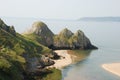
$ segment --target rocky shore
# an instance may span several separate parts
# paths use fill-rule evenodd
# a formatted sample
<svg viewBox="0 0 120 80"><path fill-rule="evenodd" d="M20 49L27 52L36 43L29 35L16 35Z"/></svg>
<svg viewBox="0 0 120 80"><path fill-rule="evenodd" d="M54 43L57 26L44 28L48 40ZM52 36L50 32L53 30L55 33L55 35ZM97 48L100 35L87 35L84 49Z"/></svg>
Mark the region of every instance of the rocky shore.
<svg viewBox="0 0 120 80"><path fill-rule="evenodd" d="M54 67L58 69L60 69L71 64L72 63L72 59L71 56L73 55L68 54L67 50L57 50L54 52L58 53L56 54L60 56L60 59L56 60L52 60L56 63L48 67L49 68L54 68Z"/></svg>

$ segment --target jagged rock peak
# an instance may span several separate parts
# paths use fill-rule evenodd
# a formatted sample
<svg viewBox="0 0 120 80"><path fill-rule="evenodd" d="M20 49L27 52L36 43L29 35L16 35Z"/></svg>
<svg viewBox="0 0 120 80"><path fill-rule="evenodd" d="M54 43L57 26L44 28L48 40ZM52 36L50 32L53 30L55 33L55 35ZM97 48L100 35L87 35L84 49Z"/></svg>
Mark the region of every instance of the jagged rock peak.
<svg viewBox="0 0 120 80"><path fill-rule="evenodd" d="M44 23L40 21L37 21L33 23L32 26L32 27L39 28L43 27L47 27L48 26Z"/></svg>
<svg viewBox="0 0 120 80"><path fill-rule="evenodd" d="M7 26L1 18L0 19L0 28L4 28L7 27Z"/></svg>
<svg viewBox="0 0 120 80"><path fill-rule="evenodd" d="M68 38L72 36L74 34L68 29L66 28L62 30L59 34L61 36L68 37Z"/></svg>
<svg viewBox="0 0 120 80"><path fill-rule="evenodd" d="M49 46L53 44L53 38L54 34L47 26L44 22L38 21L33 23L31 28L22 34L32 34L36 35L41 38L41 40L37 41L43 45L48 46Z"/></svg>
<svg viewBox="0 0 120 80"><path fill-rule="evenodd" d="M73 35L79 36L83 36L84 34L84 32L80 30L79 30Z"/></svg>
<svg viewBox="0 0 120 80"><path fill-rule="evenodd" d="M1 18L0 19L0 29L4 30L4 31L8 32L13 35L16 35L16 30L15 32L14 26L7 26Z"/></svg>
<svg viewBox="0 0 120 80"><path fill-rule="evenodd" d="M56 35L54 38L54 46L51 48L56 49L97 49L97 47L93 46L90 41L83 32L84 31L79 30L75 33L74 34L69 30L67 28L63 29L60 33L61 34Z"/></svg>
<svg viewBox="0 0 120 80"><path fill-rule="evenodd" d="M47 34L52 36L53 35L55 35L53 33L47 26L44 22L38 21L33 23L31 28L24 33L25 34L29 34L34 33L38 35L49 33Z"/></svg>
<svg viewBox="0 0 120 80"><path fill-rule="evenodd" d="M3 23L4 23L2 19L0 17L0 28Z"/></svg>

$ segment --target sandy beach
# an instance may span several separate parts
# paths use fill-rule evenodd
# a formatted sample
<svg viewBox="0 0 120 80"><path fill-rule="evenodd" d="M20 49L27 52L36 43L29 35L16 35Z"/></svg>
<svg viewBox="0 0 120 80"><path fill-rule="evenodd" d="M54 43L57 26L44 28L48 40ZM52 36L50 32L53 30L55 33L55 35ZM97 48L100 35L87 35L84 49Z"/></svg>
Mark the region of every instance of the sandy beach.
<svg viewBox="0 0 120 80"><path fill-rule="evenodd" d="M119 76L120 76L120 63L113 63L109 64L103 64L102 67L106 70L110 72Z"/></svg>
<svg viewBox="0 0 120 80"><path fill-rule="evenodd" d="M67 53L67 50L56 50L55 52L62 57L62 58L58 60L54 60L55 62L55 64L49 67L54 67L58 69L60 69L72 63L71 55Z"/></svg>

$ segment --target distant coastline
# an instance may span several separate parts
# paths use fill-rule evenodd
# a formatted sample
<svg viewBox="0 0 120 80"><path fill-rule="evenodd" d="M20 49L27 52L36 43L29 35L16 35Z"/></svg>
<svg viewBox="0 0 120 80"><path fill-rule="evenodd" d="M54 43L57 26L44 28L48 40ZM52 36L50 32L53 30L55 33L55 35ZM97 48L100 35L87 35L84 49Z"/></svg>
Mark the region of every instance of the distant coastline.
<svg viewBox="0 0 120 80"><path fill-rule="evenodd" d="M120 17L84 17L77 20L82 21L95 21L102 22L107 21L116 22L120 22Z"/></svg>

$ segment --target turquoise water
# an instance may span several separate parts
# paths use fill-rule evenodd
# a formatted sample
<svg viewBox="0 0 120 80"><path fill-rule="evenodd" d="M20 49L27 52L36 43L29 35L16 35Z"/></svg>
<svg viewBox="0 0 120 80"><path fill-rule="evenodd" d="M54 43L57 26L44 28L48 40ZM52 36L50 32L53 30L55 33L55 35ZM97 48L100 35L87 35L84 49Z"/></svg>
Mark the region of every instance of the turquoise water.
<svg viewBox="0 0 120 80"><path fill-rule="evenodd" d="M81 61L75 64L69 65L71 66L66 67L62 70L63 80L120 80L120 77L117 76L113 74L108 72L101 67L102 64L116 62L120 62L120 50L108 49L107 48L105 49L100 48L99 50L92 51L89 57L83 61Z"/></svg>
<svg viewBox="0 0 120 80"><path fill-rule="evenodd" d="M46 20L41 20L43 21L47 24L50 29L55 33L57 33L64 28L68 28L72 31L74 32L79 29L81 29L91 41L91 42L99 48L100 49L91 51L89 57L83 61L80 61L74 64L68 66L63 69L62 70L62 74L63 80L120 80L120 77L108 72L101 67L101 65L107 63L120 62L120 22L91 22L73 21L66 21ZM17 32L22 33L25 29L30 27L33 22L38 20L40 19L18 19L8 18L10 19L4 18L5 22L9 25L14 25Z"/></svg>
<svg viewBox="0 0 120 80"><path fill-rule="evenodd" d="M84 29L83 27L84 32L85 32L92 42L94 44L100 49L96 50L93 50L90 55L86 60L78 62L78 63L71 65L67 67L62 70L63 78L63 80L120 80L120 77L117 76L113 74L108 72L101 67L101 65L107 63L120 62L120 26L119 28L120 24L119 22L82 22L84 23L80 22L80 23L86 25Z"/></svg>

